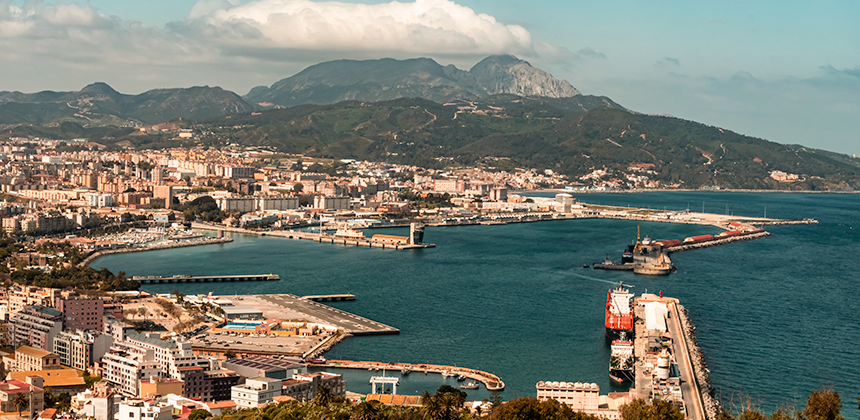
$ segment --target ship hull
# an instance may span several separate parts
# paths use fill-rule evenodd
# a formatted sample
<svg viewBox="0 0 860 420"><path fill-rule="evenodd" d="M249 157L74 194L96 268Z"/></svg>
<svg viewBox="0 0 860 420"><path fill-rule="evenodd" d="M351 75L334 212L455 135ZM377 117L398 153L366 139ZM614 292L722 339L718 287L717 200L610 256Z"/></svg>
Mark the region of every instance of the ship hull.
<svg viewBox="0 0 860 420"><path fill-rule="evenodd" d="M621 338L622 333L625 333L629 337L633 337L633 329L620 329L608 327L605 327L605 335L607 339L612 340L616 340Z"/></svg>
<svg viewBox="0 0 860 420"><path fill-rule="evenodd" d="M633 270L634 274L642 275L659 276L664 276L669 275L672 271L672 267L660 266L654 266L634 265Z"/></svg>
<svg viewBox="0 0 860 420"><path fill-rule="evenodd" d="M610 378L613 382L620 383L628 383L633 381L634 375L632 370L609 369L609 374Z"/></svg>

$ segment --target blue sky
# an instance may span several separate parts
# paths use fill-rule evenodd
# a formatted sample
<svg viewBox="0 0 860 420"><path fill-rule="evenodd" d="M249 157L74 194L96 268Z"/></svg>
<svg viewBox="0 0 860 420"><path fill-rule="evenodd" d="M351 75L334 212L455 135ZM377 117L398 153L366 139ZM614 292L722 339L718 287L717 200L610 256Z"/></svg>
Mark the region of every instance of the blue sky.
<svg viewBox="0 0 860 420"><path fill-rule="evenodd" d="M0 68L0 90L76 90L93 81L104 81L123 93L138 93L152 88L203 85L221 86L243 94L256 85L271 84L317 62L341 58L428 57L466 69L488 54L512 53L568 81L585 94L604 95L633 110L646 113L667 114L782 143L793 143L851 154L860 152L860 136L854 126L860 115L860 1L713 1L709 2L609 0L527 2L503 0L426 0L391 2L350 0L338 3L312 0L107 0L35 2L0 0L0 48L8 63Z"/></svg>

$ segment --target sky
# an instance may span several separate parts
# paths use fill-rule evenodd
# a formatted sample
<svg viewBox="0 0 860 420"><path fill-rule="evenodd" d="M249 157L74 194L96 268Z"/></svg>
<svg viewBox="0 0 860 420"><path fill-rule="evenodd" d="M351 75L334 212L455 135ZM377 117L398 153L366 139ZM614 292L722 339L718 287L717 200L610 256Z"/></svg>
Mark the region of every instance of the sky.
<svg viewBox="0 0 860 420"><path fill-rule="evenodd" d="M313 64L329 60L426 57L467 69L490 54L512 54L569 82L585 94L607 96L633 111L670 115L785 144L797 144L850 154L860 153L860 14L860 2L853 0L713 0L705 3L686 0L556 0L534 1L492 0L347 0L339 2L318 0L134 0L42 1L0 0L0 91L71 91L100 80L129 95L165 87L220 86L242 95L255 86L270 85Z"/></svg>

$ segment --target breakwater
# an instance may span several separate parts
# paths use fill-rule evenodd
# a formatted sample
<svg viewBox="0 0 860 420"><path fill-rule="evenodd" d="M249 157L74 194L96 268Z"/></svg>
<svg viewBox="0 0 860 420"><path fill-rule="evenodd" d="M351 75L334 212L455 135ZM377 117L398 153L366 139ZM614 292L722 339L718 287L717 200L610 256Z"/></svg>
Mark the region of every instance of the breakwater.
<svg viewBox="0 0 860 420"><path fill-rule="evenodd" d="M375 240L362 237L344 237L322 233L317 233L300 231L286 230L257 231L238 228L220 227L194 222L191 228L221 231L226 231L251 235L280 237L290 239L303 239L323 243L329 243L338 245L403 250L410 249L431 248L435 248L435 244L417 243L405 243L398 241Z"/></svg>
<svg viewBox="0 0 860 420"><path fill-rule="evenodd" d="M82 261L78 266L85 267L97 259L103 256L110 255L149 251L188 247L203 245L220 244L232 242L232 238L223 237L219 238L207 238L195 240L180 241L150 246L107 249L95 251Z"/></svg>
<svg viewBox="0 0 860 420"><path fill-rule="evenodd" d="M722 410L720 405L715 396L715 390L710 381L705 355L697 344L695 336L695 327L689 319L687 310L679 304L678 313L692 365L694 373L699 389L702 401L705 416L707 420L717 420L720 416Z"/></svg>
<svg viewBox="0 0 860 420"><path fill-rule="evenodd" d="M669 253L674 253L697 249L712 247L731 243L752 240L767 237L771 235L769 232L763 231L753 233L735 236L723 237L715 237L715 239L701 242L689 243L683 243L673 246L667 247L666 250Z"/></svg>
<svg viewBox="0 0 860 420"><path fill-rule="evenodd" d="M318 357L329 350L342 341L347 338L352 337L352 334L346 333L342 331L338 331L335 335L329 337L325 340L321 342L313 348L307 352L302 355L303 358L309 358Z"/></svg>
<svg viewBox="0 0 860 420"><path fill-rule="evenodd" d="M401 370L408 369L414 372L434 373L443 375L454 376L462 375L466 378L482 382L489 391L500 391L505 389L505 383L498 376L491 373L473 369L454 366L430 364L388 363L365 361L333 360L329 360L322 364L314 364L317 366L321 366L337 368L343 368L377 370L383 369L390 370Z"/></svg>

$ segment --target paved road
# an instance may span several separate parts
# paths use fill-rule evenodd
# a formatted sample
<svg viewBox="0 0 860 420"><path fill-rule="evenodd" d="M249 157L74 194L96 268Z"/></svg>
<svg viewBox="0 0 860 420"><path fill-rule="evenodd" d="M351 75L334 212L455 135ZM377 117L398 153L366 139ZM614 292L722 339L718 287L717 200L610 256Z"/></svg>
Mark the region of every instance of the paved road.
<svg viewBox="0 0 860 420"><path fill-rule="evenodd" d="M268 294L266 295L256 295L245 297L244 303L257 307L263 311L266 317L274 317L284 319L289 319L297 313L303 315L309 321L333 325L353 335L398 334L399 330L372 320L335 308L319 303L307 300L293 294Z"/></svg>
<svg viewBox="0 0 860 420"><path fill-rule="evenodd" d="M669 317L667 326L672 337L673 347L673 352L680 371L681 387L682 395L687 411L687 418L691 420L705 420L704 412L698 388L696 384L691 362L683 336L679 318L677 304L669 303Z"/></svg>

